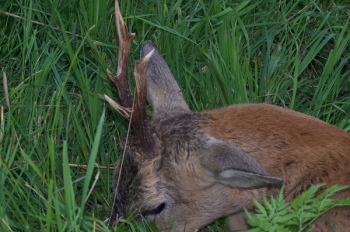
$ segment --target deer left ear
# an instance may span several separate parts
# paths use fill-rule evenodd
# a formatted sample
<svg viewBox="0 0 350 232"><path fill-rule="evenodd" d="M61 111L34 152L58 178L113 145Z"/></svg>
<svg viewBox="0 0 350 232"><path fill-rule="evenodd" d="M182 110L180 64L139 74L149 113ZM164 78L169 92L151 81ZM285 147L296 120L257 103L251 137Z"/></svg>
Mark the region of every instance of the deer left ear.
<svg viewBox="0 0 350 232"><path fill-rule="evenodd" d="M147 68L147 100L151 103L153 110L152 119L155 120L162 119L176 115L176 114L187 113L191 112L183 97L181 90L178 85L168 65L154 44L149 41L143 43L141 51L141 57L146 56L149 52L154 51L153 55L148 63Z"/></svg>
<svg viewBox="0 0 350 232"><path fill-rule="evenodd" d="M254 159L248 154L234 146L211 137L207 142L205 147L200 152L200 161L202 165L206 170L207 173L215 178L219 183L235 188L254 188L261 187L267 184L282 184L282 178L272 176Z"/></svg>

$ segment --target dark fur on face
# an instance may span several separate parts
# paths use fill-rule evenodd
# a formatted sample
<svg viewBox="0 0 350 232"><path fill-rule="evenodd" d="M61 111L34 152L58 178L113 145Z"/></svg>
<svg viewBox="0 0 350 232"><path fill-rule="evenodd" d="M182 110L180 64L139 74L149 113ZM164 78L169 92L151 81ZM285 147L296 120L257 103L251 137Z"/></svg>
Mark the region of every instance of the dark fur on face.
<svg viewBox="0 0 350 232"><path fill-rule="evenodd" d="M126 152L124 159L125 160L121 159L116 168L113 178L113 184L112 191L113 193L112 198L111 213L109 219L109 224L113 224L117 223L120 217L128 214L128 208L133 192L134 181L136 176L138 172L138 165L132 157ZM121 183L118 184L118 180L122 180Z"/></svg>

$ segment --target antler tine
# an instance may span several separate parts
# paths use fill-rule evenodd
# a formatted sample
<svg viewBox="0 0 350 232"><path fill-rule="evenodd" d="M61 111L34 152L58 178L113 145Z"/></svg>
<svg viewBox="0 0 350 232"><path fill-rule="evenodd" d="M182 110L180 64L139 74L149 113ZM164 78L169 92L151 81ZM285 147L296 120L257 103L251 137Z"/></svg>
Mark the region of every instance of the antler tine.
<svg viewBox="0 0 350 232"><path fill-rule="evenodd" d="M122 106L109 97L110 96L104 95L105 98L112 107L121 115L125 118L128 119L130 119L131 115L132 112L130 108L127 108Z"/></svg>
<svg viewBox="0 0 350 232"><path fill-rule="evenodd" d="M135 33L129 33L120 11L118 0L115 0L115 9L116 21L118 33L119 41L118 58L117 75L115 76L111 75L109 71L107 71L109 77L113 82L117 88L119 97L123 108L132 108L132 104L133 102L132 97L129 86L128 79L128 60L130 52L131 40L135 37Z"/></svg>

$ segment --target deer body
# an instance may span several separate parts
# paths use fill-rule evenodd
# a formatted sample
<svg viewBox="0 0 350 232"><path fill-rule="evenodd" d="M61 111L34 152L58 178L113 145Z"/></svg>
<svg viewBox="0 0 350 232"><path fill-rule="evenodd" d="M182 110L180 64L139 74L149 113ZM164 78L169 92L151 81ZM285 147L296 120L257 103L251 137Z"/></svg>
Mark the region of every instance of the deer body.
<svg viewBox="0 0 350 232"><path fill-rule="evenodd" d="M210 135L234 145L246 152L261 164L269 174L282 178L285 185L285 195L287 200L291 200L309 188L312 184L327 183L328 187L334 185L350 185L350 134L313 117L280 107L267 104L242 104L207 112L212 122L205 128ZM345 231L349 229L350 211L349 206L335 209L327 214L337 231ZM231 216L231 226L236 229L242 228L234 224L242 225L240 214ZM274 195L279 188L273 187L261 189L263 195ZM327 231L324 221L319 220L316 224L315 231ZM350 190L337 193L336 197L343 198L350 196Z"/></svg>
<svg viewBox="0 0 350 232"><path fill-rule="evenodd" d="M253 198L261 201L263 195L275 195L283 184L286 184L285 192L287 200L291 200L303 192L312 184L325 183L329 185L350 185L350 134L335 127L310 116L276 106L265 104L244 104L198 113L191 111L183 98L181 91L164 59L151 42L144 42L141 51L141 60L137 61L135 71L136 97L130 110L131 95L129 91L123 92L127 83L127 60L132 34L129 35L116 3L116 12L120 42L118 65L118 76L109 76L117 87L122 107L106 96L106 100L119 112L130 121L130 130L124 142L124 152L115 172L114 178L110 222L115 223L122 217L127 217L130 213L137 212L136 217L144 216L148 221L154 221L162 230L183 231L189 232L199 229L223 216L229 216L233 229L245 229L243 208L253 209ZM336 230L344 231L350 227L350 207L338 207L326 214ZM145 106L146 96L153 109L152 120L147 121ZM316 222L315 231L327 231L328 227L322 219ZM341 198L350 197L350 190L344 190L335 196Z"/></svg>

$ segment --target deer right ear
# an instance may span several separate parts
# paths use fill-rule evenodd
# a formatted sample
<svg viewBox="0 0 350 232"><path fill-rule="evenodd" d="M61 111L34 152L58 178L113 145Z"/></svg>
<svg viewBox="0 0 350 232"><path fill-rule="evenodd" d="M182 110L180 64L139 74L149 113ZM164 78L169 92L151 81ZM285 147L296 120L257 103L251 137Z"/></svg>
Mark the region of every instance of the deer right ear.
<svg viewBox="0 0 350 232"><path fill-rule="evenodd" d="M148 100L151 104L153 109L153 120L161 119L175 114L182 113L190 112L189 108L183 98L182 93L167 64L164 59L155 46L152 42L148 41L143 43L141 51L141 59L148 54L153 50L154 52L147 66L147 96Z"/></svg>
<svg viewBox="0 0 350 232"><path fill-rule="evenodd" d="M266 171L258 162L245 152L229 144L211 137L206 145L206 147L202 149L200 154L202 166L206 169L206 172L222 184L237 188L252 188L261 187L267 184L282 184L282 178L272 176L266 172Z"/></svg>

